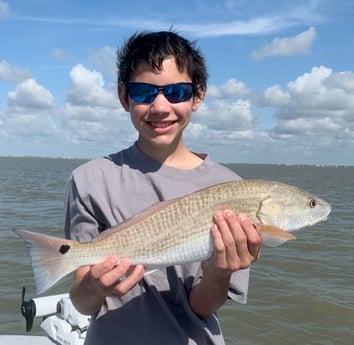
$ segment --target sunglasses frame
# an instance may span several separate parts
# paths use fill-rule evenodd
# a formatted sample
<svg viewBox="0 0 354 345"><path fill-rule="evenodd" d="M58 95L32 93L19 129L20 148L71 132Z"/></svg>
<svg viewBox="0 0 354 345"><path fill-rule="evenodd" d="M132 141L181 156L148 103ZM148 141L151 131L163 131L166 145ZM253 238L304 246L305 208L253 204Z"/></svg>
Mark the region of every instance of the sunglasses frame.
<svg viewBox="0 0 354 345"><path fill-rule="evenodd" d="M127 93L131 99L138 103L152 104L155 100L157 96L161 91L169 102L174 104L184 102L189 100L193 97L194 91L194 84L190 82L184 82L169 84L161 86L153 84L141 82L129 82L125 84ZM143 86L147 88L145 94L134 94L132 90L134 87ZM183 88L178 90L174 90L174 93L172 89L180 86L183 86ZM181 91L183 93L181 96Z"/></svg>

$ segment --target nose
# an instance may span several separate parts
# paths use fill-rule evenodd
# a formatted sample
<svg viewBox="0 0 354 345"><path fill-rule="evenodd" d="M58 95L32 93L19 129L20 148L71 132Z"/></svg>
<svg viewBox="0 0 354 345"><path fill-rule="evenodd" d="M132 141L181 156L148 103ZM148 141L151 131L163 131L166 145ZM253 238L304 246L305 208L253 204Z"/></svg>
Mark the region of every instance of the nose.
<svg viewBox="0 0 354 345"><path fill-rule="evenodd" d="M151 105L151 111L156 112L166 113L170 111L171 107L171 104L167 99L163 93L162 90L159 90L159 92L155 99L154 100Z"/></svg>

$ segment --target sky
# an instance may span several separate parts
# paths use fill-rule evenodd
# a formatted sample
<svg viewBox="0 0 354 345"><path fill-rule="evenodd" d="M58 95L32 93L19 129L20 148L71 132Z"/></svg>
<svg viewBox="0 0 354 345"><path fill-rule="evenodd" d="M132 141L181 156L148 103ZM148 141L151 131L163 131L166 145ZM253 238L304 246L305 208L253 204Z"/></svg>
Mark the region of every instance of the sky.
<svg viewBox="0 0 354 345"><path fill-rule="evenodd" d="M350 0L253 0L182 0L173 2L161 0L106 1L58 0L0 0L0 156L35 156L93 158L113 153L130 145L136 140L136 132L131 124L129 114L122 109L116 94L116 51L129 36L137 31L174 30L191 41L196 41L206 60L209 74L207 94L203 104L193 115L184 137L190 149L197 152L209 153L213 160L224 163L304 164L329 165L354 165L354 2Z"/></svg>

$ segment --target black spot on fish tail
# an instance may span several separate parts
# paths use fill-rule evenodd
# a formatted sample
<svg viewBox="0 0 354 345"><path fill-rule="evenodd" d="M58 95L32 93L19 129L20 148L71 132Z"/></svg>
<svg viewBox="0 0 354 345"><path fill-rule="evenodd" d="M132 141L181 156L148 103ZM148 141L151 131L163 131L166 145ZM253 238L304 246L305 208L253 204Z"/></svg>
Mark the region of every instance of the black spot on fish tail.
<svg viewBox="0 0 354 345"><path fill-rule="evenodd" d="M70 250L70 245L63 245L59 248L59 252L64 255L65 254Z"/></svg>

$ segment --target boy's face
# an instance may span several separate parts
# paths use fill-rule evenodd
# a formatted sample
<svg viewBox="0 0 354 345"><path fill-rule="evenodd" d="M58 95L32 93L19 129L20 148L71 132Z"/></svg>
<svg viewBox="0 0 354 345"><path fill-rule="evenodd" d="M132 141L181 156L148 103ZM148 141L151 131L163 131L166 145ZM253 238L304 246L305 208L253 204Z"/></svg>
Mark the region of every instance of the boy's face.
<svg viewBox="0 0 354 345"><path fill-rule="evenodd" d="M192 112L197 110L202 100L199 96L194 96L189 100L178 103L170 103L161 91L159 93L151 104L143 103L139 103L128 97L128 102L126 101L125 92L125 86L119 85L119 98L125 110L131 114L132 122L139 134L138 143L140 148L147 154L153 156L156 150L170 149L179 147L182 142L182 135L184 130L190 122ZM178 69L173 57L164 60L161 71L152 70L148 65L144 64L140 65L135 72L130 82L142 82L162 86L170 84L185 82L190 83L191 79L186 71L181 73Z"/></svg>

